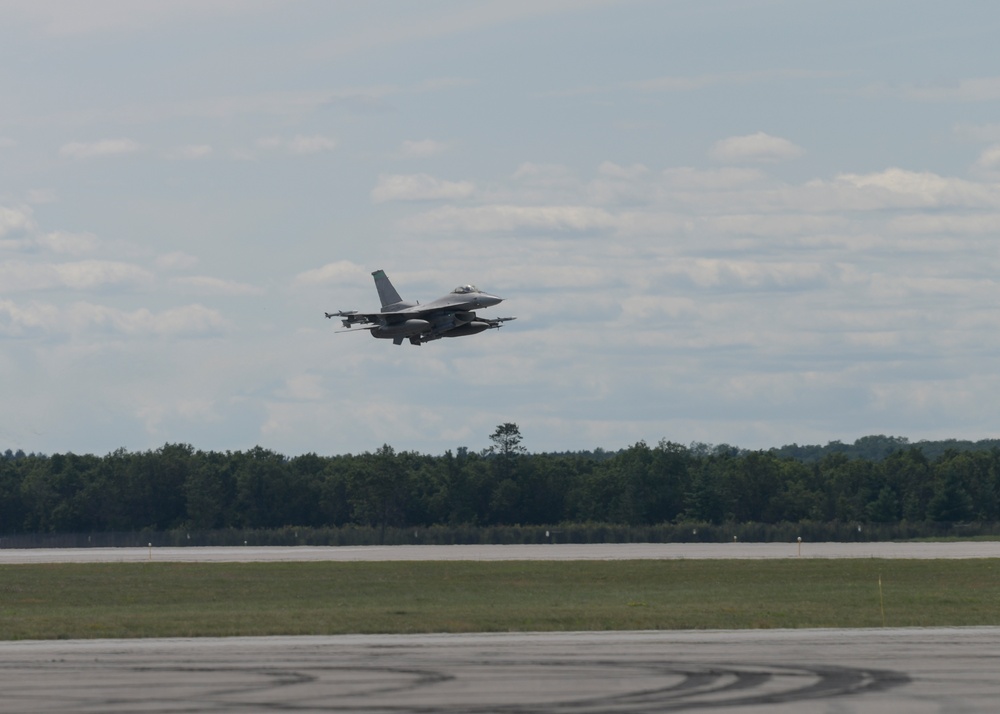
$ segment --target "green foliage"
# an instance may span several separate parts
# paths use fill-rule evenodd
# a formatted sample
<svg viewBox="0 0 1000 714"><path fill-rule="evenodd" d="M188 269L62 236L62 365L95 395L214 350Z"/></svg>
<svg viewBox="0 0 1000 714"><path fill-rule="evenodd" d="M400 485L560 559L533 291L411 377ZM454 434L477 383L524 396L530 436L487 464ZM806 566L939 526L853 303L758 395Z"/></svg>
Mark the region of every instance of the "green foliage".
<svg viewBox="0 0 1000 714"><path fill-rule="evenodd" d="M786 457L810 463L821 461L825 457L832 454L842 454L852 459L863 459L877 462L911 446L917 448L930 460L936 460L948 451L957 452L987 452L1000 447L1000 439L985 439L976 442L952 439L937 441L922 441L914 443L903 437L879 435L872 435L859 438L852 444L846 444L840 441L831 441L826 446L793 444L768 450L780 457Z"/></svg>
<svg viewBox="0 0 1000 714"><path fill-rule="evenodd" d="M438 456L396 451L387 444L373 453L328 457L311 454L290 458L260 447L238 452L204 452L185 444L166 444L158 450L134 453L121 449L102 457L68 453L49 456L7 452L0 459L0 534L34 534L205 531L263 532L289 527L372 534L370 542L389 542L395 533L425 533L434 528L465 529L524 528L535 534L551 528L585 541L605 538L595 524L635 534L652 527L703 524L702 535L724 524L732 536L741 528L779 528L781 524L824 524L827 533L865 523L865 534L891 528L897 534L919 525L918 533L946 534L974 523L1000 523L1000 445L978 450L948 447L929 459L922 446L894 437L867 437L855 443L855 454L838 447L796 458L778 451L745 451L728 446L682 445L664 440L653 446L640 442L618 452L531 454L524 449L517 424L504 423L490 436L493 446L477 454L464 448ZM675 533L644 531L651 539L677 539Z"/></svg>

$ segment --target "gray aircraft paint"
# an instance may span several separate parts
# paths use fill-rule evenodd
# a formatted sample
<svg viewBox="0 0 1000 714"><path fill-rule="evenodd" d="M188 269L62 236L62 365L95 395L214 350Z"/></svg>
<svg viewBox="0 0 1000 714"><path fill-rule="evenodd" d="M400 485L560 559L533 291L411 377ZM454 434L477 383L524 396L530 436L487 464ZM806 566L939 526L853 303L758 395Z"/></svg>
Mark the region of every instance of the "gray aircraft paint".
<svg viewBox="0 0 1000 714"><path fill-rule="evenodd" d="M451 293L426 304L403 300L382 269L372 272L381 303L381 311L377 313L361 313L357 311L340 311L325 314L326 318L341 317L345 331L357 331L350 328L357 326L368 329L372 336L379 339L392 339L394 344L399 345L407 338L412 345L418 345L444 337L457 337L477 334L486 330L501 327L504 322L511 321L515 317L493 318L479 317L474 310L495 306L504 300L500 297L486 293L471 285L458 286Z"/></svg>

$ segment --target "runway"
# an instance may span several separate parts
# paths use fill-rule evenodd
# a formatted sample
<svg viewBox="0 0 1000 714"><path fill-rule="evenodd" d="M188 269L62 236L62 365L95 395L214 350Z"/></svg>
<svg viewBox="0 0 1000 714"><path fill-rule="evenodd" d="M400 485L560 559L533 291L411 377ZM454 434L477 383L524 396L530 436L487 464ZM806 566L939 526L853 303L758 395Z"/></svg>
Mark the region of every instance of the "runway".
<svg viewBox="0 0 1000 714"><path fill-rule="evenodd" d="M783 713L996 712L1000 695L1000 627L978 628L527 633L0 642L0 711L104 713L121 712L355 712L375 714L599 714L647 714L678 711ZM151 548L0 551L1 563L114 562L196 562L344 560L565 560L677 558L1000 558L1000 543L665 544L312 548Z"/></svg>
<svg viewBox="0 0 1000 714"><path fill-rule="evenodd" d="M359 561L469 560L477 561L516 560L602 560L667 559L765 559L798 557L809 558L893 558L909 559L1000 558L1000 541L966 541L962 542L750 543L718 543L660 544L652 543L594 544L401 546L186 547L29 549L0 549L0 564L90 562L228 562Z"/></svg>
<svg viewBox="0 0 1000 714"><path fill-rule="evenodd" d="M355 712L374 714L485 713L536 714L651 714L655 712L700 711L782 713L995 712L1000 701L1000 628L936 629L631 632L139 640L0 643L0 710L21 712L144 713L201 712Z"/></svg>

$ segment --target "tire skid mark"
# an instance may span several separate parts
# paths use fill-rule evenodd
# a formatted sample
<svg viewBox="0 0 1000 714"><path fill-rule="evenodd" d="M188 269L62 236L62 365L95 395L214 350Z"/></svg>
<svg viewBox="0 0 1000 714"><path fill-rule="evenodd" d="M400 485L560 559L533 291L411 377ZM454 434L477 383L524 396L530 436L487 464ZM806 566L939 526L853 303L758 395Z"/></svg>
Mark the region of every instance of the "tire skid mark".
<svg viewBox="0 0 1000 714"><path fill-rule="evenodd" d="M784 704L880 692L907 684L911 678L899 672L824 665L806 665L717 663L701 664L605 659L491 659L453 660L443 656L428 667L326 664L307 658L287 663L216 666L193 663L155 665L104 659L99 661L49 663L46 687L7 683L4 700L24 711L63 711L92 712L141 711L150 714L187 711L354 712L373 714L596 714L601 713L632 714ZM557 686L556 694L512 691L517 682L534 681ZM94 688L77 686L81 676L105 681Z"/></svg>

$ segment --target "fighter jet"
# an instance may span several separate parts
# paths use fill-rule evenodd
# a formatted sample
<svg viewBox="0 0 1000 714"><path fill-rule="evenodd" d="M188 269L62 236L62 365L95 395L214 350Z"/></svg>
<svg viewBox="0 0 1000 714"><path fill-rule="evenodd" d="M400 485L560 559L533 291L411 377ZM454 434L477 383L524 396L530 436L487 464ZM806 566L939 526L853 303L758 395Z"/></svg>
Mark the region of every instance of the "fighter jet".
<svg viewBox="0 0 1000 714"><path fill-rule="evenodd" d="M340 311L325 314L326 318L340 317L346 329L339 332L357 332L361 329L349 329L356 325L369 330L373 337L381 339L391 339L395 345L401 345L404 339L417 346L444 337L456 337L476 334L488 329L501 327L503 323L516 318L510 317L488 319L477 316L474 309L491 307L502 302L502 298L481 291L473 285L459 286L447 295L425 305L415 302L403 301L382 269L372 272L382 307L379 313L360 313L356 311Z"/></svg>

